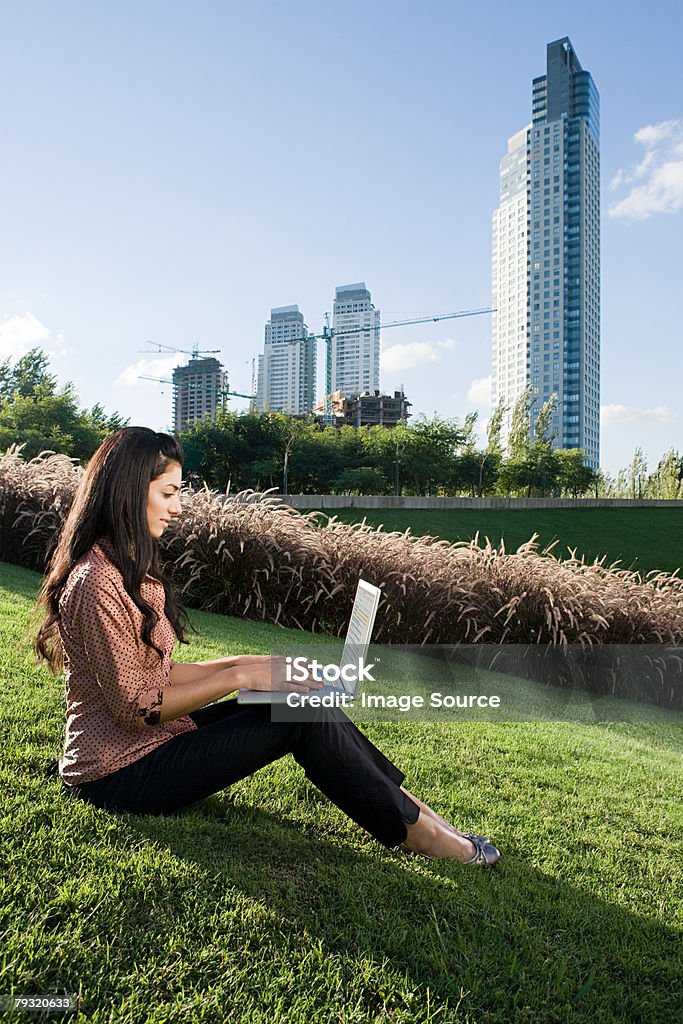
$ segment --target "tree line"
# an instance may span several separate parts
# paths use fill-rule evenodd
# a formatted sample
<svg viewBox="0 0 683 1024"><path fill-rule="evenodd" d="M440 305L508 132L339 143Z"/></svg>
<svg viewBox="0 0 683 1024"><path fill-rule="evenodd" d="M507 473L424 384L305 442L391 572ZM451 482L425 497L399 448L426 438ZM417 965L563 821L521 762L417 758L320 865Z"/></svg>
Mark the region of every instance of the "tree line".
<svg viewBox="0 0 683 1024"><path fill-rule="evenodd" d="M207 419L193 424L180 435L186 454L186 469L191 481L220 490L265 489L273 487L289 493L502 496L535 496L651 498L683 498L683 458L672 448L650 474L641 450L637 449L631 465L615 476L586 467L582 449L556 449L551 424L557 398L553 395L532 420L533 395L529 387L520 397L512 411L509 444L505 453L500 439L506 407L501 403L488 421L485 444L480 441L476 427L477 413L468 414L464 420L423 417L390 429L378 426L334 428L312 418L307 420L276 413L265 414L220 412L213 421Z"/></svg>
<svg viewBox="0 0 683 1024"><path fill-rule="evenodd" d="M59 388L56 377L48 372L49 357L42 349L34 348L12 365L9 357L0 363L0 450L5 450L12 444L23 444L22 455L28 460L45 450L64 453L85 464L107 436L128 423L117 413L108 416L100 403L88 410L79 408L79 400L72 381Z"/></svg>
<svg viewBox="0 0 683 1024"><path fill-rule="evenodd" d="M630 465L614 476L586 467L582 449L556 449L551 425L556 399L554 395L532 420L532 394L529 387L513 406L507 451L502 450L501 431L506 408L502 403L491 413L484 442L478 437L476 412L468 414L462 422L454 418L426 417L388 429L380 426L335 428L314 418L302 419L278 413L237 413L224 411L191 425L179 435L186 453L185 474L193 484L223 491L278 489L290 493L504 496L580 496L642 498L683 498L683 461L678 451L669 450L651 472L639 448ZM0 451L15 443L24 444L23 455L28 459L45 450L63 452L85 464L106 436L129 422L116 413L107 415L100 404L81 410L72 382L60 387L48 368L48 356L37 347L11 365L8 359L0 364Z"/></svg>

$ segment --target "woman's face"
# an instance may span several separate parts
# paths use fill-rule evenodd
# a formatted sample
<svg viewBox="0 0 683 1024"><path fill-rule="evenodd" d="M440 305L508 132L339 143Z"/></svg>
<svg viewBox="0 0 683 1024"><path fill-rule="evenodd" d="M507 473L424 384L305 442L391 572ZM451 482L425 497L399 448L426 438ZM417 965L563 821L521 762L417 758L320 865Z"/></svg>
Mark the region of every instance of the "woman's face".
<svg viewBox="0 0 683 1024"><path fill-rule="evenodd" d="M180 514L182 510L178 494L181 486L182 470L179 463L172 461L161 475L152 480L149 486L147 509L148 526L152 537L159 538L172 518Z"/></svg>

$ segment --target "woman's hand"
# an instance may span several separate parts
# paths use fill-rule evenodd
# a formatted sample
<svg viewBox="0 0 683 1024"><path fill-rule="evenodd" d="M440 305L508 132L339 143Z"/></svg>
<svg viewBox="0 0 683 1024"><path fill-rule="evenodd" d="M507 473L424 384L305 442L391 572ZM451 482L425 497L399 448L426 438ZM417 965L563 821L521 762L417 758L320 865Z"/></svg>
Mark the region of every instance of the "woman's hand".
<svg viewBox="0 0 683 1024"><path fill-rule="evenodd" d="M303 682L291 682L286 679L286 657L263 655L243 655L204 663L173 663L171 672L170 686L164 687L159 721L166 722L199 709L239 689L300 692L304 693L322 688L323 682L310 677Z"/></svg>
<svg viewBox="0 0 683 1024"><path fill-rule="evenodd" d="M305 682L293 682L287 679L287 664L285 656L252 655L241 656L238 670L241 688L265 691L283 691L307 693L311 690L317 690L323 688L323 682L309 675ZM301 675L299 670L296 675Z"/></svg>

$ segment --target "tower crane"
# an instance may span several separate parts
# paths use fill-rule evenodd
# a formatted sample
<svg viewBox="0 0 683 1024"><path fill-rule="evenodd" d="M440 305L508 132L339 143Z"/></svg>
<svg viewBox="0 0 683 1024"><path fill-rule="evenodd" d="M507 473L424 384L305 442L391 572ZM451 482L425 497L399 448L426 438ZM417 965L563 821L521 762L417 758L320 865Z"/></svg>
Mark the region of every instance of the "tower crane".
<svg viewBox="0 0 683 1024"><path fill-rule="evenodd" d="M156 346L159 350L163 349L168 351L182 353L191 356L192 359L197 359L200 355L216 354L220 353L220 349L204 350L200 350L195 342L191 350L181 349L161 343L147 340L146 344ZM142 354L154 354L144 350L138 350Z"/></svg>
<svg viewBox="0 0 683 1024"><path fill-rule="evenodd" d="M247 399L253 399L255 395L236 392L225 388L220 388L215 391L202 385L198 385L188 382L186 386L192 390L204 393L216 393L223 401L227 396L240 397ZM173 379L168 378L164 378L147 375L138 375L138 379L141 379L169 385L174 385Z"/></svg>
<svg viewBox="0 0 683 1024"><path fill-rule="evenodd" d="M325 413L329 418L329 411L328 407L331 396L332 386L331 376L332 358L332 343L334 338L371 332L377 330L384 330L389 328L435 322L452 319L483 315L495 312L495 308L486 307L469 310L462 310L450 313L423 317L412 319L399 320L377 325L360 326L345 330L336 330L330 327L330 312L324 313L325 324L321 334L307 336L322 341L326 344L326 393L323 401L325 408Z"/></svg>

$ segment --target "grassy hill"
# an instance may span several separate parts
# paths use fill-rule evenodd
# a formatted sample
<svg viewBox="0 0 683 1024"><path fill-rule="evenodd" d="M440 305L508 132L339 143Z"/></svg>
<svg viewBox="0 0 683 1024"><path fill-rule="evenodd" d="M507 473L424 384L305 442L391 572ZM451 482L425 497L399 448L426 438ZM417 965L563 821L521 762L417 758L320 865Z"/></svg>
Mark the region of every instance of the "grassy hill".
<svg viewBox="0 0 683 1024"><path fill-rule="evenodd" d="M487 536L497 545L503 537L507 550L515 549L537 532L542 547L558 539L555 554L559 557L566 556L571 547L590 559L606 554L609 563L621 559L623 568L631 568L646 572L655 569L670 572L683 567L683 508L619 508L574 509L481 510L477 509L430 510L420 509L414 510L338 509L334 514L341 522L359 522L365 517L370 524L383 524L385 529L403 531L409 528L415 535L433 535L449 541L470 540L478 532L482 541Z"/></svg>
<svg viewBox="0 0 683 1024"><path fill-rule="evenodd" d="M660 711L652 724L374 724L366 732L407 774L407 786L457 823L491 835L504 852L497 869L486 873L445 861L432 863L387 851L352 824L318 792L289 757L179 815L148 818L111 814L67 799L46 767L61 745L63 717L62 684L34 666L21 641L40 577L14 566L0 565L0 671L3 681L0 840L3 938L2 991L22 993L81 992L83 1022L129 1024L184 1022L454 1024L679 1022L683 1015L677 948L683 926L678 865L683 851L683 823L679 799L683 756L680 718ZM177 656L188 661L247 651L268 651L288 634L276 627L192 612L199 633Z"/></svg>

